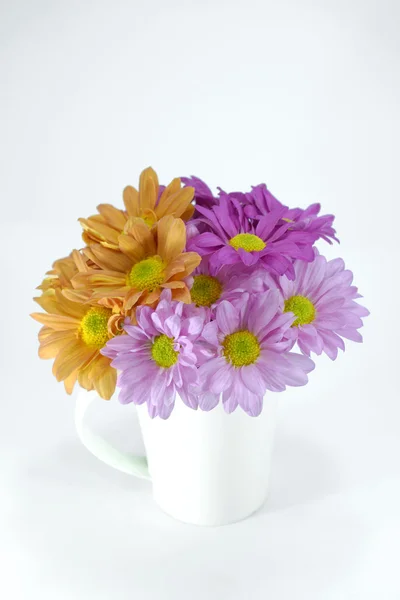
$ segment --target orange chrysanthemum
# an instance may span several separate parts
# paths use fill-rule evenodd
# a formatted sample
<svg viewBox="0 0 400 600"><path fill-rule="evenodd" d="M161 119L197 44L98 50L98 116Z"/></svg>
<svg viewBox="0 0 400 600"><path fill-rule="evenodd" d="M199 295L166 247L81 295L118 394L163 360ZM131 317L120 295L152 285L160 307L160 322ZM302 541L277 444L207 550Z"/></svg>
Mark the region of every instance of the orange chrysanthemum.
<svg viewBox="0 0 400 600"><path fill-rule="evenodd" d="M71 282L72 277L78 272L76 263L73 257L73 252L69 256L57 260L52 264L52 269L47 272L45 277L37 289L45 291L51 289L60 289L72 287Z"/></svg>
<svg viewBox="0 0 400 600"><path fill-rule="evenodd" d="M118 250L103 247L101 244L93 244L81 252L95 265L96 269L87 267L72 278L72 283L76 291L71 291L72 296L76 293L89 293L90 302L122 302L122 313L134 317L134 307L140 304L155 305L163 289L168 288L172 290L172 299L191 303L190 293L185 280L200 263L201 257L195 252L184 252L186 241L186 231L184 222L171 216L164 216L158 222L156 227L150 230L141 218L132 218L126 233L118 236Z"/></svg>
<svg viewBox="0 0 400 600"><path fill-rule="evenodd" d="M111 309L101 306L93 306L71 301L64 296L60 289L49 289L40 296L34 300L47 312L43 313L32 313L32 317L43 325L39 333L39 357L46 359L54 358L53 373L59 382L63 380L67 393L71 394L76 381L87 390L95 389L100 396L105 399L110 399L115 389L116 381L116 371L110 364L111 360L100 354L100 350L113 335L109 325L112 314Z"/></svg>
<svg viewBox="0 0 400 600"><path fill-rule="evenodd" d="M175 178L160 194L160 189L157 175L153 169L149 167L140 174L139 191L131 186L127 186L122 194L126 210L120 210L109 204L102 204L97 207L99 213L86 219L79 219L84 230L83 239L87 245L98 243L108 248L115 249L119 248L118 238L121 233L129 228L129 222L131 218L141 218L149 228L166 215L170 215L187 220L193 215L194 207L191 203L194 196L194 188L190 187L181 188L181 182L179 178Z"/></svg>

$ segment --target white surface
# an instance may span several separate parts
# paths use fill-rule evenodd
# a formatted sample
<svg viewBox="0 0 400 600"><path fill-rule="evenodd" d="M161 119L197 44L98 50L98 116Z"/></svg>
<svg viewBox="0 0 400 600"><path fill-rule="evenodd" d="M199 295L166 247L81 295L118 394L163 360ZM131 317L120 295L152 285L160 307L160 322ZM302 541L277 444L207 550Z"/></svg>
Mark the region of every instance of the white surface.
<svg viewBox="0 0 400 600"><path fill-rule="evenodd" d="M399 369L399 305L398 262L400 105L399 4L394 0L277 1L149 2L16 1L1 4L0 190L1 214L1 348L2 398L0 472L0 596L12 600L110 600L137 598L141 600L266 600L397 600L400 596L398 557L400 553L400 411L397 377ZM34 309L30 294L54 259L80 243L77 217L91 214L98 202L120 202L122 187L136 182L140 170L151 163L165 182L177 174L194 173L229 190L265 181L281 200L292 205L322 201L323 211L336 213L341 247L323 248L328 257L342 255L356 274L356 280L372 313L364 329L365 345L353 345L334 363L321 358L308 386L281 394L269 500L262 512L242 523L213 530L183 525L162 514L151 500L150 486L100 464L81 446L73 429L73 402L51 376L51 364L37 359L36 324L26 315ZM141 449L133 408L104 403L94 425L123 449Z"/></svg>
<svg viewBox="0 0 400 600"><path fill-rule="evenodd" d="M241 521L256 511L264 504L267 495L273 439L276 423L277 396L266 395L263 411L259 418L252 418L242 411L237 411L228 416L221 404L210 412L194 411L179 400L167 422L149 418L146 404L136 407L147 456L155 501L166 513L181 521L195 525L212 526L221 526Z"/></svg>

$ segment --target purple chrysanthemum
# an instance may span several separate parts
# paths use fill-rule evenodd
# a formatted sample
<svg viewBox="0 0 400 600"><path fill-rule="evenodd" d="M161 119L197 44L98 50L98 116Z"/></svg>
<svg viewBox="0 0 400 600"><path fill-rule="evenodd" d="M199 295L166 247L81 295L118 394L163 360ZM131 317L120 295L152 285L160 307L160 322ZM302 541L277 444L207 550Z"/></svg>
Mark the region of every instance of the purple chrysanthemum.
<svg viewBox="0 0 400 600"><path fill-rule="evenodd" d="M201 220L207 225L209 231L198 234L189 240L187 247L203 256L210 256L210 265L218 267L228 264L243 263L247 268L257 264L278 275L286 275L290 278L294 278L293 260L297 258L308 261L313 260L314 255L312 246L318 237L315 233L305 230L295 230L288 221L281 220L286 211L285 207L278 207L265 216L261 216L254 224L245 214L244 209L240 201L230 195L222 194L218 204L209 209L199 205L198 210L202 216Z"/></svg>
<svg viewBox="0 0 400 600"><path fill-rule="evenodd" d="M330 215L318 216L321 208L320 204L312 204L306 209L302 209L298 208L290 209L282 204L272 195L265 184L261 184L253 187L251 192L245 194L245 213L247 217L258 220L262 216L267 215L279 208L285 208L282 218L291 222L291 228L295 230L307 231L316 235L316 240L321 238L331 244L333 240L338 241L335 235L337 233L333 227L334 216Z"/></svg>
<svg viewBox="0 0 400 600"><path fill-rule="evenodd" d="M207 320L206 310L194 306L172 301L170 290L165 290L156 309L145 306L138 307L136 315L137 323L136 327L126 322L124 329L127 335L116 336L108 342L102 353L112 359L112 366L120 371L117 384L120 388L119 401L124 404L132 402L139 404L146 402L151 417L159 416L164 419L168 418L172 411L177 393L187 405L197 409L197 398L191 396L189 389L198 383L197 358L193 350L193 345L200 335Z"/></svg>
<svg viewBox="0 0 400 600"><path fill-rule="evenodd" d="M189 177L181 177L181 182L186 186L194 187L195 193L194 199L195 199L196 206L201 206L199 205L210 207L218 202L218 198L214 196L211 190L207 185L207 184L197 177L193 176Z"/></svg>
<svg viewBox="0 0 400 600"><path fill-rule="evenodd" d="M305 263L297 260L294 265L296 276L293 282L283 277L278 279L278 284L282 292L284 310L294 312L296 319L287 334L299 347L302 352L309 356L311 351L317 354L324 352L333 360L337 358L338 348L345 350L345 345L342 338L346 338L357 342L362 342L362 337L358 330L363 324L361 318L368 315L369 311L354 300L361 297L358 293L357 287L352 286L353 275L351 271L345 269L344 261L340 258L329 261L324 257L316 253L313 263Z"/></svg>
<svg viewBox="0 0 400 600"><path fill-rule="evenodd" d="M258 416L262 409L264 395L266 390L277 391L285 391L286 385L299 386L306 384L308 380L307 375L314 367L313 361L304 355L289 352L290 342L284 337L295 317L290 314L282 314L279 308L279 292L271 290L264 293L251 295L244 293L235 305L227 301L221 302L216 309L216 320L205 325L202 336L204 343L204 353L209 352L199 369L200 392L199 397L199 407L204 410L210 410L216 406L222 393L223 406L228 413L233 411L239 406L251 416Z"/></svg>

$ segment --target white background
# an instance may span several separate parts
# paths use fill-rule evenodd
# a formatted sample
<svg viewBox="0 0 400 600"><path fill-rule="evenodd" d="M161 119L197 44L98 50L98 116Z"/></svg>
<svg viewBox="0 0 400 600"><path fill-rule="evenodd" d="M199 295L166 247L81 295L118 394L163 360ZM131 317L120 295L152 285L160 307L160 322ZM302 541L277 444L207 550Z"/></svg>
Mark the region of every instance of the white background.
<svg viewBox="0 0 400 600"><path fill-rule="evenodd" d="M3 0L0 13L1 75L0 119L1 287L0 596L12 600L89 600L94 599L187 600L293 600L400 599L398 560L400 553L400 400L395 384L399 369L399 254L398 249L400 129L400 4L395 0L272 1L236 0L126 2ZM334 363L321 357L307 387L282 393L269 501L265 508L247 521L220 529L203 529L182 525L163 515L152 503L150 486L101 465L79 445L73 426L73 402L51 376L51 364L37 359L37 326L27 315L36 308L30 298L52 261L80 245L79 216L89 216L100 201L121 205L121 191L127 183L136 185L139 172L151 163L166 184L173 176L195 174L229 191L265 181L282 202L296 206L321 201L324 213L334 213L341 246L321 247L330 258L341 254L352 271L371 314L364 329L365 344L354 344ZM133 408L111 403L99 403L95 426L125 448L142 448Z"/></svg>

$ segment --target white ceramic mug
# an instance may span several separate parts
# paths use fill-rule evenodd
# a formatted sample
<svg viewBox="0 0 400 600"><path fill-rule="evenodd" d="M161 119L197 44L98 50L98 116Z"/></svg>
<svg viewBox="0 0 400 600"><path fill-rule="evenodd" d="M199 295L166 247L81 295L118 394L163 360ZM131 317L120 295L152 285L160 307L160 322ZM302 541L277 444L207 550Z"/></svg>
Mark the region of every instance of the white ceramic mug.
<svg viewBox="0 0 400 600"><path fill-rule="evenodd" d="M89 405L98 398L96 392L88 392L82 389L78 395L76 409L76 425L79 436L84 445L101 460L113 467L130 474L152 481L154 499L164 512L181 521L192 524L210 526L224 525L242 520L260 508L266 500L273 438L276 419L277 395L269 393L264 400L264 407L260 416L252 418L239 408L233 414L226 414L221 405L209 412L195 411L187 407L180 398L176 399L175 407L169 419L149 418L146 403L137 407L147 458L122 453L88 429L84 422L85 413Z"/></svg>

